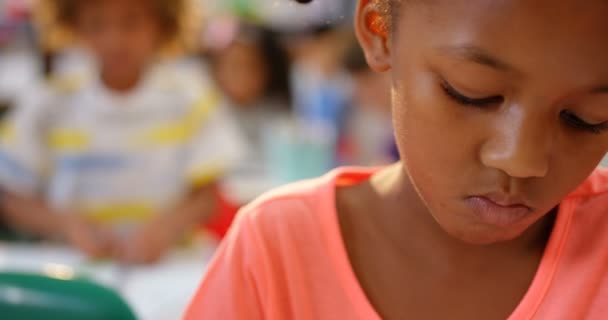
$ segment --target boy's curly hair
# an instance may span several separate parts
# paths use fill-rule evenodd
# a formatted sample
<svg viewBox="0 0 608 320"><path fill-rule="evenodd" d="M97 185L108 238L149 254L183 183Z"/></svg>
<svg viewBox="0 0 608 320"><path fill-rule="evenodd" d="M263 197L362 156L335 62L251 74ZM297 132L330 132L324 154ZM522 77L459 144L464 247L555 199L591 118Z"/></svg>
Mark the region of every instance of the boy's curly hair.
<svg viewBox="0 0 608 320"><path fill-rule="evenodd" d="M102 0L40 0L37 5L35 17L41 34L42 45L50 50L56 50L73 41L73 32L77 17L78 7L83 3L89 1L104 1ZM163 29L167 36L168 41L174 48L178 46L182 47L191 45L192 39L189 39L197 30L199 18L193 0L148 0L156 11Z"/></svg>

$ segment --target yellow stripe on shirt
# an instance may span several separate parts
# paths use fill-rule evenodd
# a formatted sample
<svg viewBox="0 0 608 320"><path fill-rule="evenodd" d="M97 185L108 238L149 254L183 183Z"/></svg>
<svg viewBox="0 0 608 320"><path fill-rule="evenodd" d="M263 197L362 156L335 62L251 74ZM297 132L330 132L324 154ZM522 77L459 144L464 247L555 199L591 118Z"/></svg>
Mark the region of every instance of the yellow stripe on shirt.
<svg viewBox="0 0 608 320"><path fill-rule="evenodd" d="M70 74L72 75L52 76L48 81L48 85L55 90L62 93L66 94L70 94L75 92L81 89L84 85L85 81L88 77L84 74Z"/></svg>
<svg viewBox="0 0 608 320"><path fill-rule="evenodd" d="M189 175L189 180L191 188L197 188L205 186L219 179L223 175L225 171L223 167L219 165L207 165L196 169L192 171Z"/></svg>
<svg viewBox="0 0 608 320"><path fill-rule="evenodd" d="M7 144L12 144L15 142L16 138L16 132L14 124L13 124L9 122L5 122L0 125L0 141Z"/></svg>
<svg viewBox="0 0 608 320"><path fill-rule="evenodd" d="M89 217L90 217L95 221L106 224L114 224L124 222L141 222L149 220L153 215L155 211L151 205L143 202L139 203L134 203L112 204L112 205L92 207L85 211Z"/></svg>
<svg viewBox="0 0 608 320"><path fill-rule="evenodd" d="M156 146L171 145L183 143L192 138L208 118L210 114L219 103L219 94L216 92L212 92L196 102L191 111L183 118L172 123L155 126L140 139L138 139L138 144L150 146Z"/></svg>
<svg viewBox="0 0 608 320"><path fill-rule="evenodd" d="M55 151L67 152L82 151L87 149L90 145L90 134L82 130L72 129L55 129L50 131L48 137L48 144L51 149Z"/></svg>

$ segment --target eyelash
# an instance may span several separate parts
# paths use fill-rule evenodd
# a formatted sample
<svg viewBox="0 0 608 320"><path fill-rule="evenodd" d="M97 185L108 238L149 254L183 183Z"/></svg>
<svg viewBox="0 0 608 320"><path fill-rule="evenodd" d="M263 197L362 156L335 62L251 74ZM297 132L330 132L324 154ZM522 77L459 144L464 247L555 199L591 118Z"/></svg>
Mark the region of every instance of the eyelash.
<svg viewBox="0 0 608 320"><path fill-rule="evenodd" d="M483 98L471 98L464 95L459 92L445 80L441 82L441 86L447 96L457 103L466 106L470 106L480 108L482 108L494 105L501 104L505 99L501 96L494 96ZM569 125L574 128L595 134L600 134L608 131L608 121L598 124L590 124L579 118L579 117L568 111L565 110L560 113L560 118Z"/></svg>
<svg viewBox="0 0 608 320"><path fill-rule="evenodd" d="M471 98L464 95L459 92L452 86L446 81L442 81L441 85L443 89L447 96L456 102L462 105L469 106L477 107L481 108L493 105L501 104L505 99L501 96L494 96L483 98Z"/></svg>
<svg viewBox="0 0 608 320"><path fill-rule="evenodd" d="M608 121L597 124L591 124L584 121L575 115L568 111L565 110L560 113L560 117L569 125L576 129L578 129L589 132L595 134L600 134L606 132L608 129Z"/></svg>

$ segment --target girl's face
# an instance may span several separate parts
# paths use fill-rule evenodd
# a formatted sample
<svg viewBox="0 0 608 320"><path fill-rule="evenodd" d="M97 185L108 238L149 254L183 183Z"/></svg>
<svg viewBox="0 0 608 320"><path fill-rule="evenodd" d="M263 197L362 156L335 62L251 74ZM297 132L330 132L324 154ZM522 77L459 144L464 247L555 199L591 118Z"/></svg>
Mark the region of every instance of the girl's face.
<svg viewBox="0 0 608 320"><path fill-rule="evenodd" d="M156 52L163 37L161 24L149 0L102 0L92 1L88 0L79 5L77 19L77 30L80 37L97 57L104 72L115 77L124 74L125 77L129 77L134 73L140 72L142 67L149 62Z"/></svg>
<svg viewBox="0 0 608 320"><path fill-rule="evenodd" d="M239 106L248 106L254 103L263 95L268 82L267 67L261 52L255 44L249 44L236 42L218 55L215 68L217 81L220 86L233 102Z"/></svg>
<svg viewBox="0 0 608 320"><path fill-rule="evenodd" d="M392 79L393 113L397 142L402 155L406 179L437 222L447 233L468 243L485 244L514 239L549 212L591 173L608 150L608 40L608 2L604 0L441 0L405 1L389 36L373 29L374 7L364 1L360 4L357 22L358 35L371 65L378 71L390 71Z"/></svg>

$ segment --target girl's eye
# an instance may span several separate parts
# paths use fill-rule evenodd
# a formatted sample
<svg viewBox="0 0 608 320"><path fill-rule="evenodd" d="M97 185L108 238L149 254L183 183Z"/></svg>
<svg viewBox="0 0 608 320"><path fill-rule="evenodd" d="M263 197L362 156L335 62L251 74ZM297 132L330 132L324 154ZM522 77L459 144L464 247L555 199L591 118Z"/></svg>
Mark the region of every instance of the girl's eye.
<svg viewBox="0 0 608 320"><path fill-rule="evenodd" d="M457 103L465 106L484 107L495 105L498 105L504 102L504 98L501 96L493 96L481 98L471 98L461 93L452 86L446 81L442 81L442 88L448 97ZM585 121L571 112L564 109L560 114L561 119L570 126L576 129L596 134L600 134L608 131L608 121L594 124Z"/></svg>
<svg viewBox="0 0 608 320"><path fill-rule="evenodd" d="M591 124L583 120L571 112L564 109L560 114L561 119L567 124L576 129L596 134L600 134L608 130L608 121L596 124Z"/></svg>
<svg viewBox="0 0 608 320"><path fill-rule="evenodd" d="M473 98L466 96L458 91L445 80L441 84L442 88L448 97L455 101L456 103L467 106L481 107L485 107L494 105L498 105L504 102L504 97L500 96L494 96L479 98Z"/></svg>

